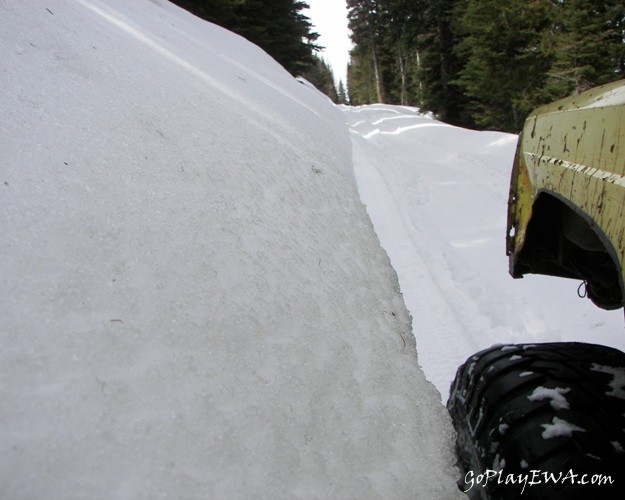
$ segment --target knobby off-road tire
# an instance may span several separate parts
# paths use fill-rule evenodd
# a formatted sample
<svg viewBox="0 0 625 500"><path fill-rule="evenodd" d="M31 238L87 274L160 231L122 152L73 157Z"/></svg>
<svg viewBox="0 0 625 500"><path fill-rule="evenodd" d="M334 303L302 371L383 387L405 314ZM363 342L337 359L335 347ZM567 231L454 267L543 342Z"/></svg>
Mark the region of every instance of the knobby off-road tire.
<svg viewBox="0 0 625 500"><path fill-rule="evenodd" d="M532 499L625 498L625 354L612 348L582 343L549 343L533 345L526 344L498 346L482 351L468 359L458 370L447 405L457 433L456 449L462 476L458 484L472 498L501 499ZM476 485L477 475L489 471L502 471L485 484ZM599 480L596 474L612 477L613 484L579 484L585 481ZM553 473L559 481L546 480L544 473ZM527 477L524 490L521 480ZM520 479L512 483L510 476Z"/></svg>

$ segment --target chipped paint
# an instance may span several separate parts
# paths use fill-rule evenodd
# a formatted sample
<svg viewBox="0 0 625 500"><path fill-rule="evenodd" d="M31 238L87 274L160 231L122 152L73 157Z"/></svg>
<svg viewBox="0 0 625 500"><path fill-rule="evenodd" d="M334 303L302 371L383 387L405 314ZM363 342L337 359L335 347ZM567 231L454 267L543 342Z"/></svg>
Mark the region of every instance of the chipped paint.
<svg viewBox="0 0 625 500"><path fill-rule="evenodd" d="M541 192L545 192L565 202L592 225L620 270L621 290L625 283L625 226L623 222L625 213L625 79L537 109L526 120L524 130L520 133L512 174L508 208L507 253L510 259L510 273L517 278L528 272L554 272L550 270L529 268L524 264L517 267L517 260L526 241L527 228L533 214L535 201Z"/></svg>
<svg viewBox="0 0 625 500"><path fill-rule="evenodd" d="M540 155L530 152L525 152L526 157L530 159L534 162L550 163L554 165L580 173L586 176L595 177L605 182L609 182L625 188L625 176L616 173L610 172L578 163L573 162L545 155Z"/></svg>

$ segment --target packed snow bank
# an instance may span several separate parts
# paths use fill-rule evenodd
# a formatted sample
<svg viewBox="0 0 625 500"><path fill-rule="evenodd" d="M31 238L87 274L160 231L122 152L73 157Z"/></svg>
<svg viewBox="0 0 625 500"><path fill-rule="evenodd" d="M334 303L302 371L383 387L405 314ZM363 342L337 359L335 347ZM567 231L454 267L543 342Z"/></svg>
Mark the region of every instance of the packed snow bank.
<svg viewBox="0 0 625 500"><path fill-rule="evenodd" d="M418 368L410 323L394 274L359 200L352 170L350 140L340 112L315 90L295 80L256 47L161 0L50 0L44 3L19 0L0 3L0 119L1 179L0 273L1 278L0 492L5 498L237 498L241 497L452 498L456 493L450 426L438 394Z"/></svg>
<svg viewBox="0 0 625 500"><path fill-rule="evenodd" d="M528 276L521 280L513 280L508 273L508 261L504 251L509 183L517 136L493 132L478 132L450 126L423 115L413 108L381 105L354 108L343 108L352 133L354 167L360 192L382 244L398 274L402 293L412 317L420 363L428 379L435 383L445 401L457 367L474 353L497 343L583 341L625 349L622 310L608 312L598 309L588 300L578 299L578 282L542 276Z"/></svg>

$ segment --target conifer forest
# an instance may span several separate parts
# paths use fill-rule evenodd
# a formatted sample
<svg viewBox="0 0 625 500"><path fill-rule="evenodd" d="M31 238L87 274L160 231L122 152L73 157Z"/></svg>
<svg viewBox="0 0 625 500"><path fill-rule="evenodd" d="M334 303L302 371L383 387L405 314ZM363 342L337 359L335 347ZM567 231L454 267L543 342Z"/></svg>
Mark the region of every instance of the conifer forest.
<svg viewBox="0 0 625 500"><path fill-rule="evenodd" d="M353 48L350 54L347 82L336 85L329 65L318 56L317 34L313 25L302 11L308 5L302 0L174 0L177 4L208 20L240 34L264 49L293 74L305 77L336 102L358 105L378 102L414 106L433 113L447 123L478 129L518 132L527 114L540 105L594 86L625 78L625 3L621 0L346 0Z"/></svg>

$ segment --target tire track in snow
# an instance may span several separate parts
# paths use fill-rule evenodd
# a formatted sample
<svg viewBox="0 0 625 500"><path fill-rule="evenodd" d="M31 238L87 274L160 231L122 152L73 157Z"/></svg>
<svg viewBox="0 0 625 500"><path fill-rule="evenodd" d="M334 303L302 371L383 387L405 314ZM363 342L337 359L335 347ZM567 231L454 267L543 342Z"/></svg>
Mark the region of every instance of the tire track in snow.
<svg viewBox="0 0 625 500"><path fill-rule="evenodd" d="M463 248L460 236L466 232L467 245L487 246L492 252L492 241L476 239L476 221L469 216L478 195L488 207L499 204L505 207L505 200L486 172L490 168L479 155L463 152L463 142L468 142L468 149L475 148L473 132L441 124L416 114L411 117L416 124L387 132L379 126L395 127L402 116L388 114L382 115L377 107L372 114L360 113L352 127L353 163L361 198L365 203L377 233L397 272L406 305L413 317L413 332L416 339L420 363L429 379L437 386L444 400L457 366L478 349L491 346L493 338L522 340L518 332L542 328L543 322L533 314L528 315L535 324L529 326L514 308L514 298L505 290L484 278L478 260L476 268L471 248ZM498 223L486 224L486 235L501 232ZM435 125L449 127L451 131L443 136L439 131L431 133ZM418 138L401 134L421 128ZM455 147L444 149L441 137ZM446 199L450 192L463 199ZM491 138L480 134L480 143ZM457 217L460 209L465 219ZM440 363L441 356L445 356L446 362Z"/></svg>
<svg viewBox="0 0 625 500"><path fill-rule="evenodd" d="M459 365L464 361L467 352L473 352L478 348L470 332L465 326L461 305L462 297L453 297L451 279L442 275L449 266L435 258L424 244L419 242L426 239L428 231L419 231L398 205L397 199L381 170L367 160L367 142L354 133L353 150L354 169L361 197L366 203L376 231L398 273L401 290L408 309L412 315L413 333L415 337L419 362L429 380L435 384L444 400L446 400L449 382L454 375L445 371L445 367ZM441 364L436 361L443 351L447 358L454 359L452 363ZM394 239L392 247L383 244ZM405 280L408 275L415 278L409 282ZM432 334L437 337L434 343L431 338Z"/></svg>

